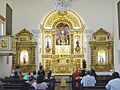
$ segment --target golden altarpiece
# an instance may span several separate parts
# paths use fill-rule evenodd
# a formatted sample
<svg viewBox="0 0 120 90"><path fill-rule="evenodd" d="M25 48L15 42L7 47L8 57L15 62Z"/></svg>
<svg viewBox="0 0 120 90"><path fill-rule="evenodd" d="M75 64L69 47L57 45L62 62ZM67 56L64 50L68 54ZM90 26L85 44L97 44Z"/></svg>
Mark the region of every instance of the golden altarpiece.
<svg viewBox="0 0 120 90"><path fill-rule="evenodd" d="M101 72L109 72L114 69L113 66L114 66L113 49L113 41L111 37L110 33L101 28L100 29L96 31L96 32L92 34L92 38L90 42L89 42L91 50L91 68L93 68L96 70L94 71Z"/></svg>
<svg viewBox="0 0 120 90"><path fill-rule="evenodd" d="M58 75L71 74L74 70L78 69L83 68L82 63L83 60L85 60L84 45L84 25L82 21L77 14L72 11L69 10L65 12L55 11L53 11L50 13L48 15L44 20L42 24L41 23L42 37L42 63L44 67L44 68L52 70L53 74Z"/></svg>
<svg viewBox="0 0 120 90"><path fill-rule="evenodd" d="M15 37L16 39L16 53L13 57L13 59L12 66L14 70L16 66L19 65L23 73L24 72L29 72L27 71L32 72L36 69L35 60L35 51L36 43L33 37L33 34L28 31L29 30L24 29L22 30L18 33L17 33Z"/></svg>

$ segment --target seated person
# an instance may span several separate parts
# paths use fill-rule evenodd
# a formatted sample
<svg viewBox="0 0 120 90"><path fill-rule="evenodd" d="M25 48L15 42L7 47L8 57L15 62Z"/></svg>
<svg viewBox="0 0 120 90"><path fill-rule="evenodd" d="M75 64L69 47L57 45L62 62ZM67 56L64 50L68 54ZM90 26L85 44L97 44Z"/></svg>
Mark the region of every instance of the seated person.
<svg viewBox="0 0 120 90"><path fill-rule="evenodd" d="M84 77L85 75L86 70L84 68L81 72L81 77Z"/></svg>
<svg viewBox="0 0 120 90"><path fill-rule="evenodd" d="M12 77L12 78L17 79L19 79L19 76L17 72L15 71L13 76Z"/></svg>
<svg viewBox="0 0 120 90"><path fill-rule="evenodd" d="M36 72L36 71L33 71L33 76L36 80L38 76Z"/></svg>
<svg viewBox="0 0 120 90"><path fill-rule="evenodd" d="M45 90L49 87L48 86L46 82L44 82L44 76L43 75L39 75L37 78L37 81L32 84L32 87L36 88L34 89L37 90Z"/></svg>
<svg viewBox="0 0 120 90"><path fill-rule="evenodd" d="M30 72L28 72L23 78L23 80L29 80L30 74Z"/></svg>
<svg viewBox="0 0 120 90"><path fill-rule="evenodd" d="M0 81L0 90L4 89L3 88L2 81Z"/></svg>
<svg viewBox="0 0 120 90"><path fill-rule="evenodd" d="M25 82L28 83L31 85L37 80L32 76L30 76L28 81Z"/></svg>
<svg viewBox="0 0 120 90"><path fill-rule="evenodd" d="M45 78L45 72L43 68L43 66L38 67L40 68L40 69L37 74L39 75L43 75Z"/></svg>
<svg viewBox="0 0 120 90"><path fill-rule="evenodd" d="M86 76L83 77L81 81L81 85L82 83L83 87L88 86L95 86L96 82L95 78L93 77L95 76L91 76L90 77L91 73L90 71L86 71Z"/></svg>
<svg viewBox="0 0 120 90"><path fill-rule="evenodd" d="M91 76L95 76L93 77L97 78L97 75L94 69L91 69Z"/></svg>
<svg viewBox="0 0 120 90"><path fill-rule="evenodd" d="M106 89L109 90L120 90L120 77L118 72L114 72L112 75L112 77L113 79L109 81L107 85L106 84Z"/></svg>
<svg viewBox="0 0 120 90"><path fill-rule="evenodd" d="M21 76L21 70L19 65L17 66L16 67L15 72L19 73L18 74L18 76Z"/></svg>
<svg viewBox="0 0 120 90"><path fill-rule="evenodd" d="M52 72L50 69L47 69L46 72L46 79L50 79Z"/></svg>
<svg viewBox="0 0 120 90"><path fill-rule="evenodd" d="M29 90L30 86L29 83L23 83L20 88L20 90Z"/></svg>

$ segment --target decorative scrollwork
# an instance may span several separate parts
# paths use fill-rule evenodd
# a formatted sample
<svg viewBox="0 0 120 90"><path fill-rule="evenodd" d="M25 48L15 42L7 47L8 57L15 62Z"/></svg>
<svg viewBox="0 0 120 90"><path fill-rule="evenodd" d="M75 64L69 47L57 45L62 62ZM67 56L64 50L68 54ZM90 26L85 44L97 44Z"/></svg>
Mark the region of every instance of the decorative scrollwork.
<svg viewBox="0 0 120 90"><path fill-rule="evenodd" d="M7 48L7 41L8 40L4 39L2 40L1 41L1 47L3 48Z"/></svg>

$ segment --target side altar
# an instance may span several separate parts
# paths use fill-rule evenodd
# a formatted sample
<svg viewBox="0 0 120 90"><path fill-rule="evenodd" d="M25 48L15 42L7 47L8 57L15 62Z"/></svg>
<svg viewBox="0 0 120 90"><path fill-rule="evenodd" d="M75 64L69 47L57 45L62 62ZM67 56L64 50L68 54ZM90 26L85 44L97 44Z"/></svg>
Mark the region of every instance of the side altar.
<svg viewBox="0 0 120 90"><path fill-rule="evenodd" d="M83 63L85 60L84 40L84 29L85 27L82 21L78 15L72 11L69 10L65 12L56 11L56 10L48 14L48 16L46 17L41 25L42 35L42 65L43 65L45 69L51 69L53 73L54 74L63 75L63 74L65 75L73 73L74 70L78 69L82 69L83 67Z"/></svg>

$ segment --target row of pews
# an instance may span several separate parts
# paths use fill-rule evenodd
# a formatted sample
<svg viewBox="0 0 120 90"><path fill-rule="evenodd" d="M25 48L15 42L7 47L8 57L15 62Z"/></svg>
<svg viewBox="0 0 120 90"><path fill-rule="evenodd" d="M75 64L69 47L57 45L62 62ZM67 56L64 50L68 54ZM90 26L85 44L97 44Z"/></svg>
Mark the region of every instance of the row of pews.
<svg viewBox="0 0 120 90"><path fill-rule="evenodd" d="M81 85L80 89L75 89L78 90L106 90L105 87L108 82L108 81L112 79L112 77L108 75L100 75L99 77L98 75L96 79L97 83L96 81L96 86L94 87L82 87Z"/></svg>
<svg viewBox="0 0 120 90"><path fill-rule="evenodd" d="M70 89L73 90L105 90L105 85L109 82L107 81L111 80L111 76L105 75L103 76L98 76L96 80L97 82L95 87L85 87L79 86L81 87L74 89ZM25 81L24 80L20 80L8 78L4 79L1 81L4 83L3 86L3 90L20 90L21 86ZM52 83L52 86L49 87L48 90L55 90L55 85L56 83L60 83L60 81L55 81L55 79ZM72 83L72 81L67 81L67 83L71 85ZM34 90L33 86L32 88L31 86L29 90ZM46 82L48 82L47 79Z"/></svg>
<svg viewBox="0 0 120 90"><path fill-rule="evenodd" d="M30 85L25 83L26 81L25 80L18 80L19 79L7 78L2 80L2 83L3 83L3 89L2 90L23 90L23 89L20 88L24 86L28 87L28 85L29 85L29 90L36 90L34 89L35 88L30 86ZM54 83L53 80L45 80L45 82L50 83L48 84L48 89L47 90L54 90ZM25 88L24 90L26 90ZM26 85L25 85L26 84ZM0 89L1 90L1 89Z"/></svg>

